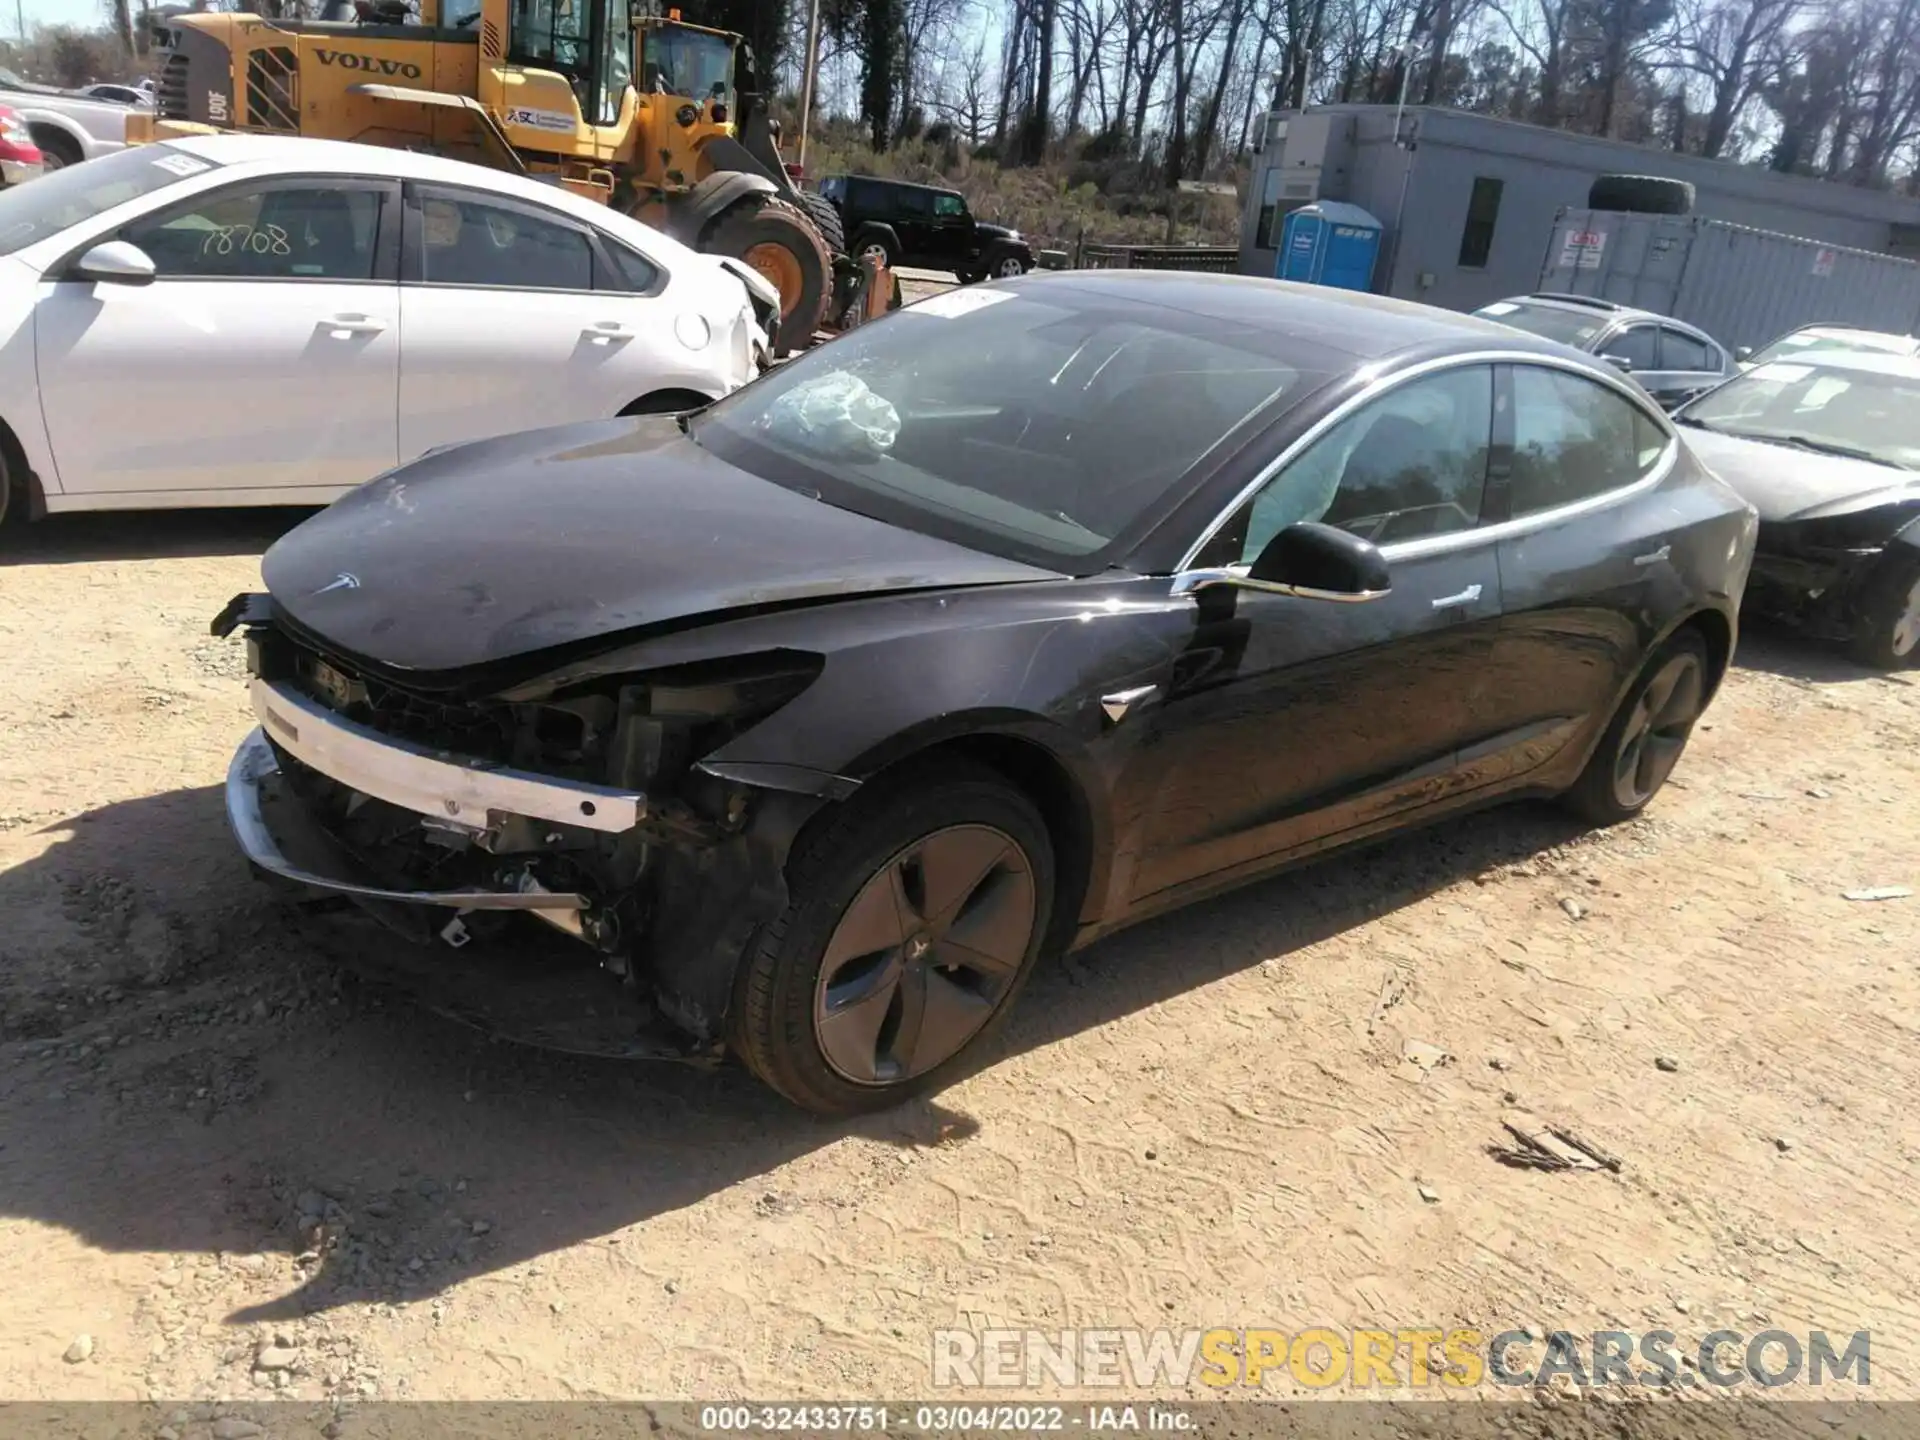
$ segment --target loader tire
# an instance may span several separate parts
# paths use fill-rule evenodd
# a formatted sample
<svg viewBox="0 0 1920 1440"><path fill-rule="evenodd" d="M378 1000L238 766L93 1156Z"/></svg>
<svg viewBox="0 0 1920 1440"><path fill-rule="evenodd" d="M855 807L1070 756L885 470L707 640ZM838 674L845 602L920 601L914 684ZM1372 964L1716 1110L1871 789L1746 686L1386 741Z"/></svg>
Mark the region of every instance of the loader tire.
<svg viewBox="0 0 1920 1440"><path fill-rule="evenodd" d="M1600 210L1671 215L1685 215L1692 212L1696 189L1691 183L1662 177L1618 174L1598 176L1591 184L1588 197L1588 208Z"/></svg>
<svg viewBox="0 0 1920 1440"><path fill-rule="evenodd" d="M830 259L845 253L845 238L843 220L831 201L815 192L799 192L797 198L820 234Z"/></svg>
<svg viewBox="0 0 1920 1440"><path fill-rule="evenodd" d="M781 198L757 193L724 210L705 233L699 248L704 252L738 257L769 280L780 292L782 317L774 343L775 357L783 357L808 344L819 325L832 288L832 265L818 229L807 215Z"/></svg>

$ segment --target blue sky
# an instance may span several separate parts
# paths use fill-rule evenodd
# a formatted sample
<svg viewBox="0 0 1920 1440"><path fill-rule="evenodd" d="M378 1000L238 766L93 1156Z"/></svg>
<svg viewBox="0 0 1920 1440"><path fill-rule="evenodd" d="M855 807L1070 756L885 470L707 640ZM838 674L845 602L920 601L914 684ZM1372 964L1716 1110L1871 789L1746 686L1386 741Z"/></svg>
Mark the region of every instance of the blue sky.
<svg viewBox="0 0 1920 1440"><path fill-rule="evenodd" d="M0 0L0 32L10 39L18 35L18 19L22 11L29 30L39 24L66 24L90 26L98 22L102 6L96 0Z"/></svg>

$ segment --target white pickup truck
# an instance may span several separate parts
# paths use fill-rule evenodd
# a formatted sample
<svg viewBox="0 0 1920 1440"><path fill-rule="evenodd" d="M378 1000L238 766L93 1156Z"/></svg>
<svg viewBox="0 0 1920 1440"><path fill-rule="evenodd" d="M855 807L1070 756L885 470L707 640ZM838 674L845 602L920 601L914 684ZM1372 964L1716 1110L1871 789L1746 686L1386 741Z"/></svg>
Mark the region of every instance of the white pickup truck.
<svg viewBox="0 0 1920 1440"><path fill-rule="evenodd" d="M31 84L0 68L0 103L15 111L28 128L42 155L48 171L125 148L127 116L132 112L127 105L76 97L49 87Z"/></svg>

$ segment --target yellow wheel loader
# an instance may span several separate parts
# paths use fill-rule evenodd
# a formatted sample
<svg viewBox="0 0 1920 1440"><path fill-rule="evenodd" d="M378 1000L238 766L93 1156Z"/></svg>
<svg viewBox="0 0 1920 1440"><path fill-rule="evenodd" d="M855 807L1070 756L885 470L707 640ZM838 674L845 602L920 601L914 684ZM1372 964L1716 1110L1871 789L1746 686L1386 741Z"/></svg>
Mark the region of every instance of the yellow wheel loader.
<svg viewBox="0 0 1920 1440"><path fill-rule="evenodd" d="M335 0L320 20L280 19L245 13L180 13L158 23L154 37L161 59L153 117L130 116L130 141L230 130L303 135L433 151L534 175L613 205L700 250L740 258L775 284L783 298L776 353L803 347L820 327L839 328L899 303L897 282L846 259L838 214L823 197L799 190L781 160L775 134L740 35L683 23L677 9L662 15L630 0L416 0Z"/></svg>

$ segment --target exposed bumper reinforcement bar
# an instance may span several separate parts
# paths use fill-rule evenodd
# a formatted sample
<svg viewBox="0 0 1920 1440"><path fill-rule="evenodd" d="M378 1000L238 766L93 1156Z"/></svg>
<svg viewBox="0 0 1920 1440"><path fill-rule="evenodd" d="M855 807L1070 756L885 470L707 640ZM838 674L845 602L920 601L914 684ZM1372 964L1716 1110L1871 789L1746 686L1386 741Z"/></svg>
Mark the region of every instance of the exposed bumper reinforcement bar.
<svg viewBox="0 0 1920 1440"><path fill-rule="evenodd" d="M617 835L632 829L648 815L646 795L583 782L565 781L505 767L482 766L384 735L347 720L287 686L256 678L251 683L251 701L257 718L276 743L305 764L352 789L422 815L484 828L491 813L520 815Z"/></svg>
<svg viewBox="0 0 1920 1440"><path fill-rule="evenodd" d="M262 729L253 730L241 745L229 767L226 785L226 803L230 824L243 851L259 868L290 882L357 899L473 910L576 912L586 909L587 899L578 893L545 891L503 892L484 890L419 891L391 889L364 883L353 875L351 866L320 828L313 823L298 800L285 794L278 760Z"/></svg>

